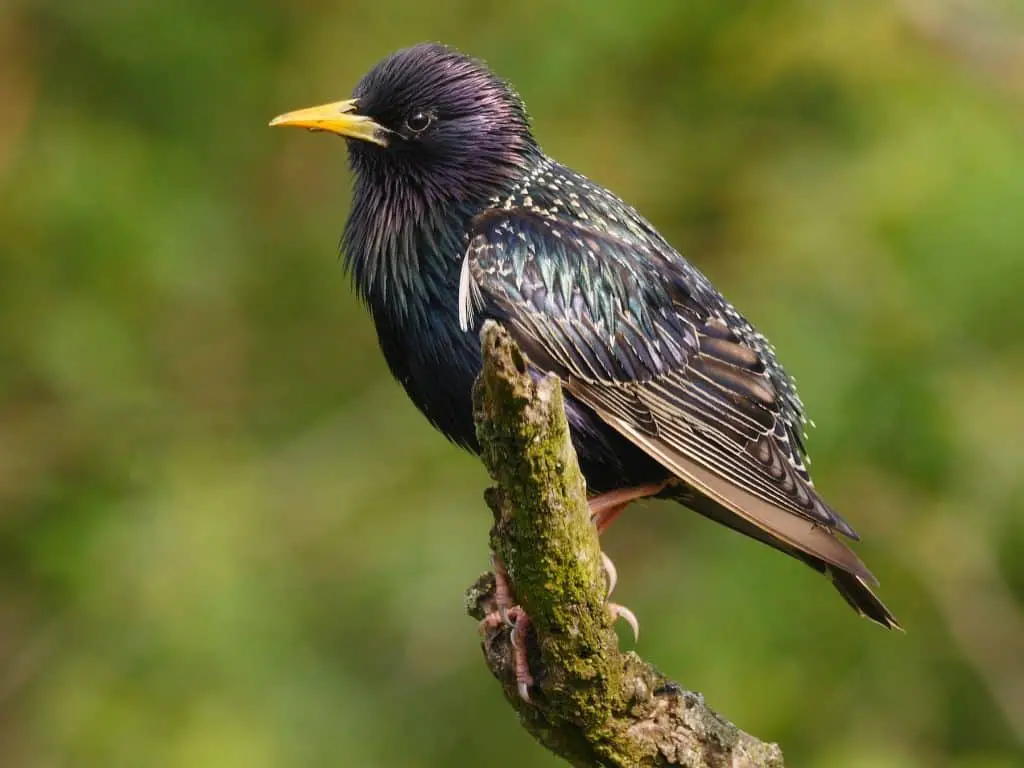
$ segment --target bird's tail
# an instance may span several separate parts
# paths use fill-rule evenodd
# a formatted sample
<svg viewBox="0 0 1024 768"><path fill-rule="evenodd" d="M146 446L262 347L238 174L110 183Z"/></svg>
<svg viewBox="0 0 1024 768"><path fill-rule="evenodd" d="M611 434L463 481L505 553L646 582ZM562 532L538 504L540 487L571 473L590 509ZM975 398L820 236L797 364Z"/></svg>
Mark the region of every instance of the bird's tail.
<svg viewBox="0 0 1024 768"><path fill-rule="evenodd" d="M685 483L683 487L665 495L677 495L678 500L695 511L802 561L821 573L828 575L846 602L860 614L888 628L900 628L896 619L867 586L878 582L857 556L838 536L833 529L807 519L778 506L769 499L718 474L660 435L643 431L587 394L587 389L578 384L569 390L596 410L600 417Z"/></svg>
<svg viewBox="0 0 1024 768"><path fill-rule="evenodd" d="M677 496L677 500L695 511L743 534L803 562L815 570L829 577L833 585L848 604L860 615L871 620L888 629L903 629L894 615L874 593L867 580L871 576L861 564L861 575L829 563L807 550L795 547L709 498L699 495L684 493Z"/></svg>
<svg viewBox="0 0 1024 768"><path fill-rule="evenodd" d="M849 605L861 615L889 629L903 630L895 617L864 581L859 576L837 568L825 565L824 571L830 578L836 589ZM809 563L813 567L818 567L813 563Z"/></svg>

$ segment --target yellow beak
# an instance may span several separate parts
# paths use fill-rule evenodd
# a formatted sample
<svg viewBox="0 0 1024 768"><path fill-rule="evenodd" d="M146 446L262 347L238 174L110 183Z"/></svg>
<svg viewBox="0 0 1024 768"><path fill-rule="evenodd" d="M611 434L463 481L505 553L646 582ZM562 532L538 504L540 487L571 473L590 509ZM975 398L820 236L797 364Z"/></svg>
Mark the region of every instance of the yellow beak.
<svg viewBox="0 0 1024 768"><path fill-rule="evenodd" d="M371 142L386 147L388 131L370 118L356 113L356 99L330 103L290 112L275 117L268 125L273 126L289 126L305 128L316 131L328 131L342 136Z"/></svg>

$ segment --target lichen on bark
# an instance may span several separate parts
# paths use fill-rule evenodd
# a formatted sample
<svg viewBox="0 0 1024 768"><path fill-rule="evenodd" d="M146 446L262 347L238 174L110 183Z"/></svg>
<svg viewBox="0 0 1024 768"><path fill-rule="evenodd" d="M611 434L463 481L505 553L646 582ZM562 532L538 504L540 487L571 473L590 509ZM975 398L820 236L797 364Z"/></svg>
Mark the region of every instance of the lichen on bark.
<svg viewBox="0 0 1024 768"><path fill-rule="evenodd" d="M684 690L633 653L621 653L605 600L605 585L596 530L590 521L584 482L571 444L559 381L554 377L535 378L528 370L526 359L507 332L491 322L481 332L484 365L474 390L475 419L484 462L496 484L484 495L495 517L489 544L505 565L515 598L532 619L528 640L530 666L536 681L527 703L517 693L508 626L487 629L483 644L486 661L527 730L544 746L576 766L671 766L751 768L783 768L782 751L743 732L706 706L701 695ZM479 620L493 608L494 576L486 573L466 592L467 611Z"/></svg>

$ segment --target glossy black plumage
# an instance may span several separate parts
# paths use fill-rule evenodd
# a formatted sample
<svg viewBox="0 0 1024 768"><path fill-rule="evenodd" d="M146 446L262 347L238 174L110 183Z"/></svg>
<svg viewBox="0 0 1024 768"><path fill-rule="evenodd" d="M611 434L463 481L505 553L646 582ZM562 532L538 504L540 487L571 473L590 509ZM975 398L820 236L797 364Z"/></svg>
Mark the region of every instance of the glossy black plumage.
<svg viewBox="0 0 1024 768"><path fill-rule="evenodd" d="M665 493L707 516L797 558L826 575L855 610L888 627L897 621L870 590L873 577L837 534L857 538L851 527L818 495L809 478L802 436L803 405L768 341L637 212L609 192L544 155L533 138L520 97L480 63L439 45L421 45L396 53L374 68L356 88L357 112L379 127L379 143L348 139L355 184L353 205L342 243L346 266L372 315L386 361L415 404L448 438L473 451L477 446L471 415L471 385L480 365L478 331L485 318L503 323L526 351L538 374L555 373L564 381L573 439L590 491L599 492L676 479L683 481Z"/></svg>

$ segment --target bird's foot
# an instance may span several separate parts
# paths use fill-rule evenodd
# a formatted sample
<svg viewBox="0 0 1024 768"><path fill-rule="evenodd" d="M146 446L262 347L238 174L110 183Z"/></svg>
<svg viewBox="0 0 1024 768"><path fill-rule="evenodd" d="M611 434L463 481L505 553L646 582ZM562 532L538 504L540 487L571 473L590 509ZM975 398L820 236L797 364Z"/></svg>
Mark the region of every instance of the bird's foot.
<svg viewBox="0 0 1024 768"><path fill-rule="evenodd" d="M624 606L608 601L607 607L614 623L620 619L625 620L633 632L634 642L638 642L639 634L639 623L634 613ZM603 569L607 582L606 600L610 597L617 583L617 570L613 562L607 554L602 551L601 556Z"/></svg>
<svg viewBox="0 0 1024 768"><path fill-rule="evenodd" d="M494 609L479 622L480 633L504 625L511 626L510 637L517 688L520 697L527 702L531 701L529 693L534 681L529 667L526 642L527 632L530 625L530 618L522 607L513 603L507 572L499 556L495 552L492 556L492 566L495 574Z"/></svg>
<svg viewBox="0 0 1024 768"><path fill-rule="evenodd" d="M633 501L657 495L676 481L670 479L659 483L654 483L628 488L623 488L596 495L588 499L591 518L600 536L623 511ZM623 619L629 624L634 636L634 643L639 639L639 625L635 614L624 606L608 601L607 606L613 620ZM617 570L609 557L602 551L602 564L608 585L606 599L610 596L617 582Z"/></svg>
<svg viewBox="0 0 1024 768"><path fill-rule="evenodd" d="M495 578L495 586L493 600L494 610L490 611L479 623L479 630L482 634L488 629L492 629L504 624L510 624L508 613L513 606L510 587L507 572L501 559L495 552L491 554L491 563Z"/></svg>
<svg viewBox="0 0 1024 768"><path fill-rule="evenodd" d="M535 684L528 662L526 639L531 619L522 607L514 603L506 569L498 554L492 554L492 565L495 577L494 608L479 623L480 633L505 625L511 627L510 637L517 689L520 696L526 703L531 701L529 690ZM630 609L616 603L608 602L607 607L613 621L625 620L632 630L635 642L639 637L639 624L635 615ZM617 570L613 562L605 553L601 552L602 566L607 582L606 600L610 596L617 583Z"/></svg>

